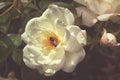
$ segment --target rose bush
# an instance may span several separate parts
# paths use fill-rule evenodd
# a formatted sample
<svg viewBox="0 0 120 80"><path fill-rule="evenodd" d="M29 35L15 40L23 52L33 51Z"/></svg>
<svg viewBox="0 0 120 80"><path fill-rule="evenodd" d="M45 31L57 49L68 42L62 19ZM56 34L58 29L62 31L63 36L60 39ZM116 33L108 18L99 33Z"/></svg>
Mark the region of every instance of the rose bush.
<svg viewBox="0 0 120 80"><path fill-rule="evenodd" d="M98 21L104 21L111 20L111 21L119 23L120 17L119 19L120 13L120 0L73 0L79 3L84 5L85 6L87 7L78 7L76 8L78 16L82 16L83 22L83 24L87 26L91 26L93 25Z"/></svg>
<svg viewBox="0 0 120 80"><path fill-rule="evenodd" d="M45 11L42 15L42 16L34 18L29 21L28 22L26 26L25 31L21 36L27 45L24 47L23 52L23 60L28 67L35 69L37 69L40 73L45 75L46 76L50 76L54 74L59 70L61 69L66 72L72 72L75 68L78 63L84 59L85 53L83 46L86 45L86 32L85 30L81 30L79 27L74 25L74 17L72 13L66 8L60 7L56 5L50 5Z"/></svg>

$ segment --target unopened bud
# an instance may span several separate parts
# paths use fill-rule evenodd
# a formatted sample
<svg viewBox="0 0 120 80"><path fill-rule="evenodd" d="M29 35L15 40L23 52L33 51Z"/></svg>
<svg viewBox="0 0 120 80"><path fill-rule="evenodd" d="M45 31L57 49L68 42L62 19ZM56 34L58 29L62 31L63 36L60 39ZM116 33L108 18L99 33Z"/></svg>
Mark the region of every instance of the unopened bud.
<svg viewBox="0 0 120 80"><path fill-rule="evenodd" d="M114 35L111 33L107 33L107 32L104 28L104 31L100 41L102 44L109 46L114 46L118 43L117 42L115 35Z"/></svg>

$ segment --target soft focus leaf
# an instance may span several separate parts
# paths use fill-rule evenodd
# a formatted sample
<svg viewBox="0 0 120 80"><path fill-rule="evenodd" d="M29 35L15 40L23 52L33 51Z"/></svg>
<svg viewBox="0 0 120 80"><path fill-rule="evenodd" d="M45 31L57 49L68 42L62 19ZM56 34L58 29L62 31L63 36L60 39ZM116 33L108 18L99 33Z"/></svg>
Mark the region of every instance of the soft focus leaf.
<svg viewBox="0 0 120 80"><path fill-rule="evenodd" d="M22 3L28 3L30 1L28 0L21 0Z"/></svg>
<svg viewBox="0 0 120 80"><path fill-rule="evenodd" d="M9 2L0 2L0 13L1 13L9 7L11 7L9 6L13 3Z"/></svg>
<svg viewBox="0 0 120 80"><path fill-rule="evenodd" d="M73 7L73 4L72 3L70 4L62 2L54 2L51 4L55 4L59 6L66 7L66 8Z"/></svg>
<svg viewBox="0 0 120 80"><path fill-rule="evenodd" d="M3 47L7 48L7 44L5 44L1 39L0 42L0 46Z"/></svg>
<svg viewBox="0 0 120 80"><path fill-rule="evenodd" d="M9 47L12 51L15 47L9 37L6 36L0 39L0 40L4 42L7 46L8 49Z"/></svg>
<svg viewBox="0 0 120 80"><path fill-rule="evenodd" d="M8 33L19 33L19 30L22 26L23 20L23 19L25 19L20 16L17 17L19 18L15 18L15 17L17 14L14 14L16 12L12 13L15 15L14 18L14 19L11 20L9 24L9 26L8 30L9 28ZM14 15L12 15L12 16L13 16Z"/></svg>
<svg viewBox="0 0 120 80"><path fill-rule="evenodd" d="M10 51L9 53L9 50L6 49L9 49L2 46L0 46L0 63L5 60L6 60L6 59L9 55Z"/></svg>
<svg viewBox="0 0 120 80"><path fill-rule="evenodd" d="M8 21L9 19L10 21L10 14L8 13L2 16L0 16L0 23L7 23Z"/></svg>
<svg viewBox="0 0 120 80"><path fill-rule="evenodd" d="M26 5L27 8L32 9L38 10L38 7L32 3L30 3L27 7Z"/></svg>
<svg viewBox="0 0 120 80"><path fill-rule="evenodd" d="M8 28L6 24L2 24L0 27L0 32L5 33L6 33L6 32Z"/></svg>
<svg viewBox="0 0 120 80"><path fill-rule="evenodd" d="M13 51L12 58L18 65L22 65L23 62L22 51L21 49L17 49Z"/></svg>
<svg viewBox="0 0 120 80"><path fill-rule="evenodd" d="M48 6L51 2L51 0L42 0L39 2L39 6L42 12L46 9L47 9Z"/></svg>
<svg viewBox="0 0 120 80"><path fill-rule="evenodd" d="M21 35L17 34L8 34L9 37L13 43L16 47L20 46L21 42L22 44Z"/></svg>
<svg viewBox="0 0 120 80"><path fill-rule="evenodd" d="M117 37L117 40L120 44L120 32L119 32L116 37Z"/></svg>
<svg viewBox="0 0 120 80"><path fill-rule="evenodd" d="M50 4L53 4L63 7L67 8L73 12L71 13L73 13L77 12L75 10L75 6L74 8L73 3L69 3L59 2L54 2Z"/></svg>
<svg viewBox="0 0 120 80"><path fill-rule="evenodd" d="M8 31L9 25L8 26L9 23L11 18L9 13L6 14L1 16L0 17L0 31L4 33L6 33Z"/></svg>
<svg viewBox="0 0 120 80"><path fill-rule="evenodd" d="M7 58L14 49L15 48L13 44L9 38L7 37L5 37L1 39L0 42L0 63L5 60L7 59Z"/></svg>
<svg viewBox="0 0 120 80"><path fill-rule="evenodd" d="M76 7L82 7L80 6L84 7L82 6L86 7L82 4L78 3L74 1L73 0L73 5Z"/></svg>
<svg viewBox="0 0 120 80"><path fill-rule="evenodd" d="M4 8L6 6L11 4L11 2L0 2L0 9Z"/></svg>

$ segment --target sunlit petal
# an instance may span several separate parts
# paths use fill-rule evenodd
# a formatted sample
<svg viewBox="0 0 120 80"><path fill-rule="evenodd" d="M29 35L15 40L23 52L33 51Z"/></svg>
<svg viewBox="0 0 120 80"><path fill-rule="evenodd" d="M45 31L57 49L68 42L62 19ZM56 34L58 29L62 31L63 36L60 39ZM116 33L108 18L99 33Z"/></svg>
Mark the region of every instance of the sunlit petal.
<svg viewBox="0 0 120 80"><path fill-rule="evenodd" d="M83 48L82 47L79 51L79 52L72 53L68 52L66 53L66 57L69 57L67 58L66 58L65 63L62 69L63 70L66 72L72 72L75 68L78 63L83 60L85 56L85 52Z"/></svg>
<svg viewBox="0 0 120 80"><path fill-rule="evenodd" d="M43 13L43 17L44 16L48 18L52 21L53 21L54 24L54 21L58 18L63 21L65 25L69 25L74 24L74 17L72 13L66 8L59 7L56 5L50 5L47 10Z"/></svg>

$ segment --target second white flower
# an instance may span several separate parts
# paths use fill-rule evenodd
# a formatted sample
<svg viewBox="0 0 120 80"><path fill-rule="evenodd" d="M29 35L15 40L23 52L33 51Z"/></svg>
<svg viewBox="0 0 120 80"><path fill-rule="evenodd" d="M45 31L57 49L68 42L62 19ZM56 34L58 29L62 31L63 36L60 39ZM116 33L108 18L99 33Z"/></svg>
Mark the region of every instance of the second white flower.
<svg viewBox="0 0 120 80"><path fill-rule="evenodd" d="M26 43L27 44L23 50L23 59L26 65L31 68L36 69L42 74L43 74L46 76L50 76L54 74L59 70L61 69L66 72L72 72L75 68L78 63L83 60L84 56L85 56L85 52L83 48L84 45L86 45L86 32L85 30L81 30L79 27L74 25L74 17L72 13L66 8L59 7L56 5L50 5L43 14L42 16L34 18L29 21L28 22L26 26L25 31L22 35L22 38Z"/></svg>

